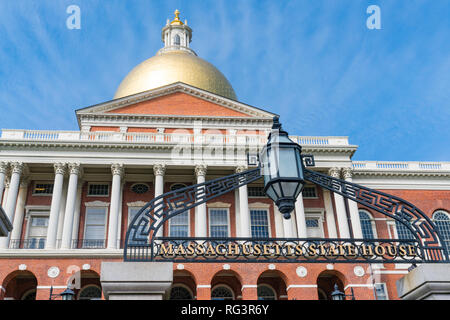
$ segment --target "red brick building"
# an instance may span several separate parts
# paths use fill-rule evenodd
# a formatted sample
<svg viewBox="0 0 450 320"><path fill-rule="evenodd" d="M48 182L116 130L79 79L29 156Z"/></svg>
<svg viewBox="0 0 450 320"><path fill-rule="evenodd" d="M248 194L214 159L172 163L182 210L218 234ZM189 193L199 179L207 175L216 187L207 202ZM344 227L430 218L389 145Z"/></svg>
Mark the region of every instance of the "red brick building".
<svg viewBox="0 0 450 320"><path fill-rule="evenodd" d="M203 182L244 170L247 166L247 152L258 152L266 143L275 113L239 102L231 85L219 70L201 58L189 47L193 30L179 19L177 13L175 19L162 29L163 48L153 57L140 64L124 79L112 100L76 111L80 131L47 131L3 129L0 141L0 202L14 227L9 236L0 238L0 299L48 299L52 287L54 293L63 292L69 281L75 285L76 299L102 298L100 277L102 261L122 261L125 235L131 218L144 205L156 196L177 188ZM392 219L351 202L347 210L338 196L315 185L307 185L298 199L291 220L284 219L274 204L262 191L263 181L257 181L178 216L164 225L164 236L293 237L349 238L349 228L355 236L394 239L405 237L405 230ZM214 263L174 263L174 283L166 298L207 299L329 299L334 285L347 292L352 288L357 299L397 299L395 281L407 273L409 265L402 264ZM291 136L292 140L300 144L304 152L315 155L316 165L313 170L398 196L416 205L438 225L447 244L450 248L450 162L411 162L351 161L358 147L349 143L348 137L315 137Z"/></svg>

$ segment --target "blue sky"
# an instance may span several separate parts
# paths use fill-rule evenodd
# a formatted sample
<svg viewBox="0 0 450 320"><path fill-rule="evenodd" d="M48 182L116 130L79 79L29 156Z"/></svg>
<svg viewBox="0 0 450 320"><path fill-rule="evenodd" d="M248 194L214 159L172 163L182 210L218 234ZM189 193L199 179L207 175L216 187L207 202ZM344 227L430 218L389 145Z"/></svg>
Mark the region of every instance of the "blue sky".
<svg viewBox="0 0 450 320"><path fill-rule="evenodd" d="M214 64L231 82L240 101L280 114L284 128L292 135L319 136L349 136L350 143L359 145L353 160L450 161L450 0L421 1L409 0L314 0L270 1L230 0L219 1L193 0L186 1L126 0L0 0L0 128L25 129L78 130L74 110L111 100L120 82L133 67L155 54L161 46L161 29L177 7L194 32L191 46L199 56ZM81 8L81 30L69 30L66 26L66 8L73 3ZM369 30L366 25L368 5L378 5L381 10L381 30Z"/></svg>

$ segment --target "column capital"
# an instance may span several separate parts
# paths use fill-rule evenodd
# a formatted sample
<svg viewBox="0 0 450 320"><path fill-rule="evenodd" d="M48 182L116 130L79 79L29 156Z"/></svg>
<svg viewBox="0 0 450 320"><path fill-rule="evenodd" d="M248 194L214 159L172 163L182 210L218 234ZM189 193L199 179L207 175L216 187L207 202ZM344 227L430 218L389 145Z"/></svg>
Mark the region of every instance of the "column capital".
<svg viewBox="0 0 450 320"><path fill-rule="evenodd" d="M197 177L200 176L205 176L207 171L207 165L201 164L197 164L195 167L195 174Z"/></svg>
<svg viewBox="0 0 450 320"><path fill-rule="evenodd" d="M11 165L11 169L12 173L16 173L21 174L24 168L24 164L21 162L12 162Z"/></svg>
<svg viewBox="0 0 450 320"><path fill-rule="evenodd" d="M339 180L340 176L340 168L336 167L332 167L334 168L330 168L328 172L329 175L334 178L338 178Z"/></svg>
<svg viewBox="0 0 450 320"><path fill-rule="evenodd" d="M6 174L8 171L9 167L9 163L4 161L1 161L0 164L0 173L2 173Z"/></svg>
<svg viewBox="0 0 450 320"><path fill-rule="evenodd" d="M248 168L246 165L239 165L241 166L237 166L235 170L236 173L240 173L245 171L249 169Z"/></svg>
<svg viewBox="0 0 450 320"><path fill-rule="evenodd" d="M69 174L74 174L78 176L81 176L82 174L82 168L80 164L81 163L70 163L68 164Z"/></svg>
<svg viewBox="0 0 450 320"><path fill-rule="evenodd" d="M342 168L342 172L344 179L347 179L352 178L353 173L353 169L349 167L344 167L346 168Z"/></svg>
<svg viewBox="0 0 450 320"><path fill-rule="evenodd" d="M155 164L153 167L153 171L155 176L164 176L165 174L166 169L166 165L161 163L159 164Z"/></svg>
<svg viewBox="0 0 450 320"><path fill-rule="evenodd" d="M124 174L124 168L123 164L116 163L111 165L111 171L113 176L116 175L118 175L122 177Z"/></svg>
<svg viewBox="0 0 450 320"><path fill-rule="evenodd" d="M54 163L54 168L55 174L60 174L64 175L66 171L66 164L64 163Z"/></svg>

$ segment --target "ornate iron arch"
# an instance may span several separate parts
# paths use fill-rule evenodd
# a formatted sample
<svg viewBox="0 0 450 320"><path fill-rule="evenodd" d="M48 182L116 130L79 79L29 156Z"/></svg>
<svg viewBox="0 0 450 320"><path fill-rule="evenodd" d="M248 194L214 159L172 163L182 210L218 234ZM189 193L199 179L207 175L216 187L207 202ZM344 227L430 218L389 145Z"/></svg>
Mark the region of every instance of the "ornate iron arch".
<svg viewBox="0 0 450 320"><path fill-rule="evenodd" d="M272 238L264 239L242 238L197 238L193 237L175 238L161 236L159 232L166 221L183 212L261 178L260 167L168 192L151 200L136 214L129 227L125 237L124 261L156 261L215 262L219 261L240 262L285 262L336 263L340 262L397 263L449 262L449 254L438 229L432 220L418 208L412 204L398 197L310 170L304 169L305 180L315 184L400 222L411 231L416 239L342 239ZM244 254L222 254L218 251L210 257L206 256L200 257L186 254L185 250L188 246L193 250L197 250L199 246L207 245L213 248L223 247L225 241L231 246L241 246ZM400 257L398 255L378 257L372 250L388 250L382 247L394 242L405 247L414 246L416 255ZM245 247L255 243L262 247L270 244L273 249L269 255L250 253L245 255ZM181 255L160 255L166 244L180 246ZM311 257L306 254L292 257L291 250L294 246L297 252L311 252L311 247L320 248L319 254ZM352 246L357 250L350 254L350 247L344 255L337 257L333 253L337 247L341 248ZM313 156L303 155L306 166L314 166Z"/></svg>

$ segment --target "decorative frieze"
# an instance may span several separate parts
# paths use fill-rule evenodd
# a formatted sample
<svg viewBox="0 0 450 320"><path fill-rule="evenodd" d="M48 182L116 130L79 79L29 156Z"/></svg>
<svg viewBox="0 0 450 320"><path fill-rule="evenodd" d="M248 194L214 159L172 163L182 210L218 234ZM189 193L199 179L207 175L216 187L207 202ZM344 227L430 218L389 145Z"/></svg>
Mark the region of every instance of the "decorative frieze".
<svg viewBox="0 0 450 320"><path fill-rule="evenodd" d="M340 177L340 169L336 167L332 167L334 168L330 168L328 172L328 175L332 177L337 178L339 179Z"/></svg>
<svg viewBox="0 0 450 320"><path fill-rule="evenodd" d="M346 167L342 169L343 178L346 179L351 179L353 174L353 172L352 168L348 167Z"/></svg>

